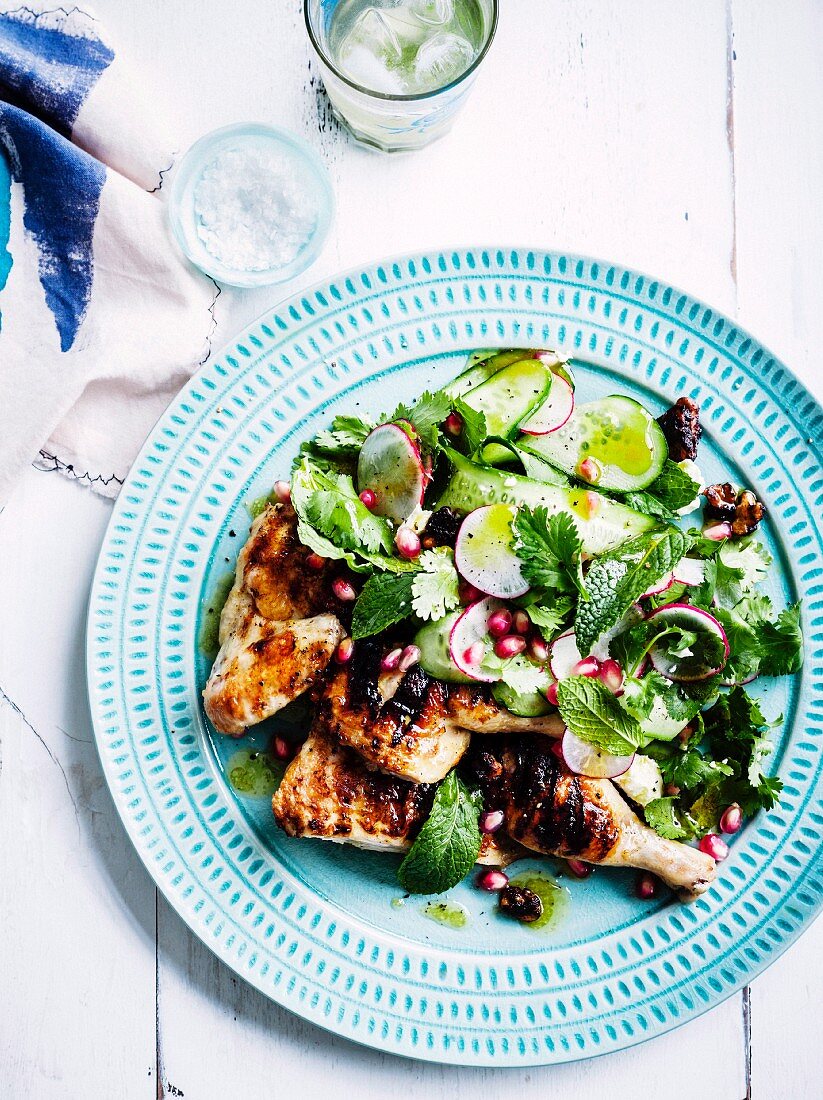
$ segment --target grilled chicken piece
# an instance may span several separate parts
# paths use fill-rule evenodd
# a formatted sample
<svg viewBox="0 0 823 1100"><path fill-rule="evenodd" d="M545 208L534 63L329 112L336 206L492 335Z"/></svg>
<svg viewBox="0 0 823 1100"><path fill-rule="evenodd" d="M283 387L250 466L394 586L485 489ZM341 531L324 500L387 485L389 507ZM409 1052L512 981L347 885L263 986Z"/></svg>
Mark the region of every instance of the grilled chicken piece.
<svg viewBox="0 0 823 1100"><path fill-rule="evenodd" d="M367 763L392 775L418 783L434 783L444 778L468 748L470 734L448 718L448 687L440 681L432 679L417 665L401 676L380 676L381 647L375 642L364 639L356 644L352 660L332 673L317 704L317 720L333 738L358 751Z"/></svg>
<svg viewBox="0 0 823 1100"><path fill-rule="evenodd" d="M414 836L428 814L433 796L433 789L425 785L416 785L368 768L356 751L342 745L317 723L288 768L272 801L275 819L289 836L325 839L374 849L403 851L409 847Z"/></svg>
<svg viewBox="0 0 823 1100"><path fill-rule="evenodd" d="M692 897L705 891L716 874L716 862L697 849L663 838L641 822L609 781L576 776L569 772L552 752L537 739L508 743L502 754L502 775L489 790L490 799L502 798L506 828L511 838L534 851L600 864L635 867L653 872L672 888L682 890Z"/></svg>
<svg viewBox="0 0 823 1100"><path fill-rule="evenodd" d="M541 733L554 738L562 737L565 727L558 713L537 717L523 717L515 715L495 702L485 685L453 686L449 691L448 714L456 724L473 732L488 734L510 733L514 732Z"/></svg>
<svg viewBox="0 0 823 1100"><path fill-rule="evenodd" d="M238 558L235 582L221 614L219 636L221 646L204 692L205 710L218 731L240 736L246 729L280 710L319 681L344 633L339 617L346 606L335 597L332 586L335 563L326 563L319 571L306 565L310 551L298 542L296 515L289 505L269 506L252 524L250 535Z"/></svg>

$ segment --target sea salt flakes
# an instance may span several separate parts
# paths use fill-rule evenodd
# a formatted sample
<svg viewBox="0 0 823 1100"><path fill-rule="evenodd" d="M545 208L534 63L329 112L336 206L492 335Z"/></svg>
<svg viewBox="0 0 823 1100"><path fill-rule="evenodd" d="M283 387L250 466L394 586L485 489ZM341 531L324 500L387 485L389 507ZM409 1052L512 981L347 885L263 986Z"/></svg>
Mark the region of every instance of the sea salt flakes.
<svg viewBox="0 0 823 1100"><path fill-rule="evenodd" d="M208 252L222 265L236 271L260 271L285 267L293 262L311 239L317 224L317 204L313 183L301 163L284 151L245 142L242 147L222 149L205 168L195 188L194 208L198 237Z"/></svg>

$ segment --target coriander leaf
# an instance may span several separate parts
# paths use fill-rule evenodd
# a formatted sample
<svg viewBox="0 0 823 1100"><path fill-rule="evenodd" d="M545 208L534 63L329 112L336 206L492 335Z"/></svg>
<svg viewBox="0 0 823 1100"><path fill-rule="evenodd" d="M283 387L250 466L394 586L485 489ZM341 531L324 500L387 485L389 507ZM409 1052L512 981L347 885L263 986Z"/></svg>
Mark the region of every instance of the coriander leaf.
<svg viewBox="0 0 823 1100"><path fill-rule="evenodd" d="M458 588L459 580L454 564L452 550L446 547L442 547L424 552L417 560L421 571L414 575L412 587L412 608L421 619L434 620L442 618L460 604Z"/></svg>
<svg viewBox="0 0 823 1100"><path fill-rule="evenodd" d="M326 429L317 433L307 446L311 450L315 449L325 453L338 456L355 457L366 438L375 425L371 422L357 416L339 415L334 418L330 429Z"/></svg>
<svg viewBox="0 0 823 1100"><path fill-rule="evenodd" d="M575 631L580 652L589 653L599 637L619 622L634 601L638 599L648 587L668 572L682 559L690 545L688 538L677 528L668 526L660 530L638 537L606 555L594 560L586 576L587 600L579 602L575 622Z"/></svg>
<svg viewBox="0 0 823 1100"><path fill-rule="evenodd" d="M755 677L758 673L762 652L760 636L741 616L736 609L729 611L717 607L714 611L715 616L725 632L730 651L729 657L723 671L724 680L733 683L744 683Z"/></svg>
<svg viewBox="0 0 823 1100"><path fill-rule="evenodd" d="M487 654L481 663L481 669L497 676L498 680L507 686L517 694L531 694L546 687L549 681L545 669L534 664L521 654L508 658L500 658L493 654Z"/></svg>
<svg viewBox="0 0 823 1100"><path fill-rule="evenodd" d="M372 575L366 582L355 603L353 609L351 633L354 640L365 638L379 633L412 614L412 596L413 586L418 574L412 573L393 574L389 573L378 573Z"/></svg>
<svg viewBox="0 0 823 1100"><path fill-rule="evenodd" d="M576 736L602 751L615 755L629 755L639 746L644 737L637 720L622 707L614 695L600 681L580 676L570 676L558 683L558 708L565 724Z"/></svg>
<svg viewBox="0 0 823 1100"><path fill-rule="evenodd" d="M645 805L643 812L648 825L664 838L671 840L680 840L688 837L690 833L682 824L675 809L675 799L671 797L662 797L653 800Z"/></svg>
<svg viewBox="0 0 823 1100"><path fill-rule="evenodd" d="M770 808L776 801L782 786L780 779L766 776L763 771L763 762L772 750L772 745L767 736L769 726L758 703L748 695L742 687L735 687L727 695L721 696L703 716L710 757L723 761L734 769L734 777L728 781L734 797L728 800L737 800L748 814L760 807Z"/></svg>
<svg viewBox="0 0 823 1100"><path fill-rule="evenodd" d="M461 398L454 402L454 409L461 418L463 423L462 440L466 452L470 455L474 455L487 437L487 428L485 416L482 412L476 411L469 407Z"/></svg>
<svg viewBox="0 0 823 1100"><path fill-rule="evenodd" d="M521 559L523 576L533 585L565 591L576 590L585 596L586 591L583 579L581 556L582 542L574 519L565 512L550 516L545 506L532 509L520 508L516 511L513 523L513 548Z"/></svg>
<svg viewBox="0 0 823 1100"><path fill-rule="evenodd" d="M545 639L549 640L560 631L573 607L573 598L567 595L557 595L551 593L545 595L538 601L526 604L524 608L532 623L538 628Z"/></svg>
<svg viewBox="0 0 823 1100"><path fill-rule="evenodd" d="M734 799L727 783L717 783L709 786L690 806L687 815L694 835L704 835L709 832L717 832L719 827L719 820L725 809Z"/></svg>
<svg viewBox="0 0 823 1100"><path fill-rule="evenodd" d="M717 558L727 567L739 571L742 592L748 592L764 579L772 562L772 557L761 543L750 537L723 543L718 552Z"/></svg>
<svg viewBox="0 0 823 1100"><path fill-rule="evenodd" d="M481 842L478 819L482 806L482 796L470 791L452 770L438 786L430 812L411 848L398 869L398 877L402 887L411 893L430 894L445 892L454 886L471 870L480 852Z"/></svg>
<svg viewBox="0 0 823 1100"><path fill-rule="evenodd" d="M639 679L627 678L624 683L623 704L640 720L648 718L651 713L656 700L660 700L670 718L676 721L682 721L684 726L693 718L700 708L701 703L690 700L682 695L679 685L667 680L655 671L650 671Z"/></svg>
<svg viewBox="0 0 823 1100"><path fill-rule="evenodd" d="M744 596L743 582L745 574L743 569L728 565L721 555L704 562L704 580L696 594L700 607L707 601L709 606L715 605L726 610L734 608Z"/></svg>
<svg viewBox="0 0 823 1100"><path fill-rule="evenodd" d="M772 676L786 675L796 672L803 664L803 639L800 622L800 604L796 603L782 611L774 624L765 621L760 627L760 639L762 655L760 670L762 674Z"/></svg>
<svg viewBox="0 0 823 1100"><path fill-rule="evenodd" d="M698 495L701 486L695 481L676 463L671 460L667 459L660 474L646 489L646 493L655 498L670 511L675 512L690 505Z"/></svg>
<svg viewBox="0 0 823 1100"><path fill-rule="evenodd" d="M404 420L409 422L425 447L429 450L435 450L438 444L439 425L449 416L453 402L447 394L441 391L433 394L427 391L411 406L401 404L388 419L393 422Z"/></svg>

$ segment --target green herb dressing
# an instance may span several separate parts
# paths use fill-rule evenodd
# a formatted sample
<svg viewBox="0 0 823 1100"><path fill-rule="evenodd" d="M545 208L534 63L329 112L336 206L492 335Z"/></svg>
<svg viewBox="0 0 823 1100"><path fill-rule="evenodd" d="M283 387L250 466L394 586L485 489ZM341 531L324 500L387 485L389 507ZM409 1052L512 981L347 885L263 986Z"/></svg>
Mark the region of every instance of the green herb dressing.
<svg viewBox="0 0 823 1100"><path fill-rule="evenodd" d="M456 903L436 902L429 902L422 909L422 913L429 919L452 929L463 929L469 924L469 913L463 906Z"/></svg>
<svg viewBox="0 0 823 1100"><path fill-rule="evenodd" d="M204 655L213 661L219 650L219 623L222 610L234 582L234 573L230 572L220 578L215 586L204 613L199 636L199 646Z"/></svg>
<svg viewBox="0 0 823 1100"><path fill-rule="evenodd" d="M247 749L242 749L233 754L226 765L225 773L233 789L239 793L251 797L271 797L277 789L284 772L284 767L272 761L265 753Z"/></svg>
<svg viewBox="0 0 823 1100"><path fill-rule="evenodd" d="M274 503L275 499L272 492L259 497L251 501L246 501L245 506L247 511L252 520L258 517L265 509L268 505Z"/></svg>
<svg viewBox="0 0 823 1100"><path fill-rule="evenodd" d="M523 926L528 929L538 931L554 927L566 909L570 900L570 896L567 890L557 884L551 876L543 872L535 871L528 871L512 878L509 882L513 885L528 889L540 897L543 907L543 912L537 920Z"/></svg>

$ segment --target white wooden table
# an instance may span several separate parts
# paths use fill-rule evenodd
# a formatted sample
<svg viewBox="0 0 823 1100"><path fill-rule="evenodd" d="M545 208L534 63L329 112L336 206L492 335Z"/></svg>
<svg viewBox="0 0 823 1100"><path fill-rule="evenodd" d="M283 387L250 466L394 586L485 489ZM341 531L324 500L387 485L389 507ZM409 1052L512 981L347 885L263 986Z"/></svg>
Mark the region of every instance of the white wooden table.
<svg viewBox="0 0 823 1100"><path fill-rule="evenodd" d="M329 166L338 201L338 219L323 257L298 285L386 254L432 246L502 242L575 249L655 273L740 319L823 397L823 216L823 5L817 0L513 0L503 0L499 34L468 107L451 136L428 150L395 160L358 149L332 119L309 54L299 0L97 0L97 13L117 31L156 104L187 142L215 126L250 118L282 124L310 137ZM11 1098L303 1097L517 1097L532 1089L548 1096L621 1100L650 1090L669 1099L766 1100L820 1096L823 1050L815 1026L823 921L751 987L702 1018L641 1048L575 1066L517 1071L459 1070L407 1062L340 1041L271 1004L221 965L165 904L128 843L103 781L91 735L83 668L84 611L95 556L110 512L109 504L57 476L31 470L0 518L0 760L0 1096ZM219 302L219 333L227 340L282 292L225 293Z"/></svg>

